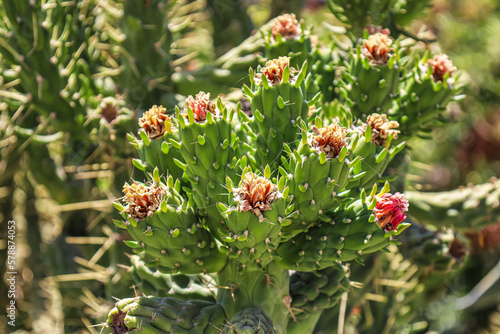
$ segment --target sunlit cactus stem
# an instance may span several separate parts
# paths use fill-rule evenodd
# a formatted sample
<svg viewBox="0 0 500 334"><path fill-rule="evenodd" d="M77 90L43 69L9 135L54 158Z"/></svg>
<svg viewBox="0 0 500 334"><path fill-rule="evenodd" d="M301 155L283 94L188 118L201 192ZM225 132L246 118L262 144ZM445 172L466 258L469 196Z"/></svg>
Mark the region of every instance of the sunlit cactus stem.
<svg viewBox="0 0 500 334"><path fill-rule="evenodd" d="M186 101L186 105L182 112L177 108L177 120L179 124L180 141L179 145L183 160L175 162L184 169L188 179L192 186L193 196L197 211L205 218L206 222L212 233L218 238L226 236L227 232L223 224L223 219L219 212L216 203L221 202L227 203L229 195L225 186L227 177L236 183L239 178L238 172L240 165L236 153L239 147L239 139L236 135L231 122L234 112L226 109L219 98L215 104L210 99L210 94L201 91L195 97L189 96Z"/></svg>
<svg viewBox="0 0 500 334"><path fill-rule="evenodd" d="M308 105L305 99L305 93L303 82L306 74L307 62L299 72L290 65L290 59L285 56L280 58L268 61L258 74L254 75L252 70L250 76L253 83L252 88L245 88L244 92L250 102L253 116L249 121L251 135L256 139L255 155L257 164L262 166L268 164L274 167L279 164L283 143L293 145L296 141L300 133L299 120L307 120L308 114Z"/></svg>
<svg viewBox="0 0 500 334"><path fill-rule="evenodd" d="M387 113L393 106L395 99L399 93L399 83L402 75L403 67L400 61L400 53L399 46L395 43L391 37L382 33L378 33L370 35L354 48L349 64L346 62L346 69L342 74L340 94L350 108L354 117L363 119L373 112L382 113Z"/></svg>
<svg viewBox="0 0 500 334"><path fill-rule="evenodd" d="M402 135L407 138L428 130L429 127L443 119L442 116L449 102L459 100L464 97L459 94L463 86L457 82L458 76L454 74L456 68L446 54L441 54L429 59L426 57L416 63L410 74L411 75L401 89L402 93L394 113L391 118L399 121Z"/></svg>

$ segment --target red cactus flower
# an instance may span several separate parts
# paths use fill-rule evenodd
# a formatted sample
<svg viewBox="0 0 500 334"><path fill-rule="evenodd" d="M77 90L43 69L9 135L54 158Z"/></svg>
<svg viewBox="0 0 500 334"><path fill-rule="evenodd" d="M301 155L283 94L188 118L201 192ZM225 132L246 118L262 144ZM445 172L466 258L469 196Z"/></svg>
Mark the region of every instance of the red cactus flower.
<svg viewBox="0 0 500 334"><path fill-rule="evenodd" d="M378 199L374 212L380 227L386 231L390 231L395 230L400 223L407 217L404 212L408 210L408 202L403 194L398 192L393 195L389 193L384 194Z"/></svg>
<svg viewBox="0 0 500 334"><path fill-rule="evenodd" d="M428 63L432 68L432 76L435 81L443 81L444 75L447 73L451 74L458 69L453 65L452 61L448 59L448 56L444 54L439 54L441 55L437 55L432 59L428 59Z"/></svg>

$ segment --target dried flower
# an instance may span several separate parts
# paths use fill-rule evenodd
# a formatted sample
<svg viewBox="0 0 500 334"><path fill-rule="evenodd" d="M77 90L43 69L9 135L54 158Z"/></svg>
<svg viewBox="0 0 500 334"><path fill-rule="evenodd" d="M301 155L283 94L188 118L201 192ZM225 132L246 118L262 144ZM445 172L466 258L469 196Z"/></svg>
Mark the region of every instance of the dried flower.
<svg viewBox="0 0 500 334"><path fill-rule="evenodd" d="M123 187L124 201L127 205L124 211L128 213L133 218L139 221L144 219L149 216L152 216L159 208L164 195L166 192L166 188L159 186L156 182L149 186L134 181L130 186L127 182Z"/></svg>
<svg viewBox="0 0 500 334"><path fill-rule="evenodd" d="M443 81L443 76L447 73L451 74L458 69L453 65L452 60L449 60L447 55L441 54L442 55L437 55L432 59L428 59L428 63L432 68L432 76L435 81Z"/></svg>
<svg viewBox="0 0 500 334"><path fill-rule="evenodd" d="M144 129L147 134L149 138L157 138L162 136L166 132L170 133L172 125L171 120L169 116L165 114L166 109L161 106L154 105L152 108L145 112L139 120L139 126Z"/></svg>
<svg viewBox="0 0 500 334"><path fill-rule="evenodd" d="M395 139L400 132L399 130L393 130L399 126L399 124L397 121L389 121L386 114L379 114L375 113L367 117L367 122L362 127L362 131L365 132L367 126L370 126L372 130L372 134L371 139L376 145L384 145L388 137L393 134Z"/></svg>
<svg viewBox="0 0 500 334"><path fill-rule="evenodd" d="M278 84L282 81L282 77L284 69L288 66L290 70L290 78L292 78L296 70L290 67L290 57L280 57L266 62L266 67L262 68L261 73L265 75L268 80L270 84Z"/></svg>
<svg viewBox="0 0 500 334"><path fill-rule="evenodd" d="M283 39L291 39L297 36L302 33L301 27L299 23L296 18L295 14L285 14L276 18L271 28L271 34L273 39L276 40L278 34L282 36Z"/></svg>
<svg viewBox="0 0 500 334"><path fill-rule="evenodd" d="M100 116L106 120L108 124L110 124L117 118L119 113L119 109L117 105L111 102L105 102L103 101L100 105L101 113L100 111Z"/></svg>
<svg viewBox="0 0 500 334"><path fill-rule="evenodd" d="M378 200L375 209L373 210L379 224L381 228L386 231L390 231L395 230L400 223L406 218L405 212L408 210L408 202L403 194L398 192L393 195L389 193L382 195Z"/></svg>
<svg viewBox="0 0 500 334"><path fill-rule="evenodd" d="M282 196L278 189L278 187L269 180L263 177L258 176L251 172L245 174L244 179L240 182L240 187L233 190L239 202L238 207L239 211L251 211L262 219L262 211L271 210L271 204Z"/></svg>
<svg viewBox="0 0 500 334"><path fill-rule="evenodd" d="M346 146L346 139L347 129L335 123L332 124L319 129L314 126L313 129L314 136L310 139L309 145L318 153L325 152L327 158L331 159L339 155L342 148Z"/></svg>
<svg viewBox="0 0 500 334"><path fill-rule="evenodd" d="M381 33L376 33L369 36L367 40L364 40L364 45L361 50L363 55L370 60L370 63L377 64L387 64L388 61L391 55L390 55L392 40L389 36Z"/></svg>
<svg viewBox="0 0 500 334"><path fill-rule="evenodd" d="M208 112L215 114L215 105L210 100L210 94L200 91L194 99L190 94L186 100L186 110L183 115L187 118L187 107L191 108L193 112L195 121L197 122L201 122L206 120L206 116Z"/></svg>

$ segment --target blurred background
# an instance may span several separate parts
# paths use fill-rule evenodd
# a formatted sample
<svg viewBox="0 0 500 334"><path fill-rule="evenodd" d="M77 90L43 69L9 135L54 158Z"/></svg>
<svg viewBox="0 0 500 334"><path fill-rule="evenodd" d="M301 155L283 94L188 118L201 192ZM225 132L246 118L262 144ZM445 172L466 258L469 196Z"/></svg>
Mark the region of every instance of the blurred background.
<svg viewBox="0 0 500 334"><path fill-rule="evenodd" d="M122 242L129 237L124 230L116 229L111 219L119 217L111 203L120 196L124 182L144 177L132 159L138 154L127 139L127 134L137 134L137 118L154 104L162 105L171 111L186 96L202 90L215 94L236 95L247 80L248 67L256 63L263 47L258 29L277 15L292 12L317 34L321 43L343 45L343 25L322 1L247 0L155 1L84 0L80 1L22 1L0 0L0 259L0 272L7 273L7 220L16 221L16 333L99 333L114 300L140 293L127 254L131 251ZM428 134L430 140L418 139L410 142L407 188L422 192L450 191L462 186L485 184L500 174L500 5L497 0L434 0L419 18L398 32L420 40L424 48L448 54L461 74L465 98L448 109L448 124ZM415 325L404 329L396 323L381 331L389 333L500 333L500 269L495 267L500 259L500 222L492 221L486 229L466 231L464 241L470 254L451 275L434 278L440 284L435 295L414 305L418 310L408 322ZM417 285L409 286L410 269L398 258L387 258L400 280L386 294L416 291ZM366 309L352 307L346 317L346 332L370 332L359 320L369 323ZM8 302L6 277L2 275L0 309L5 310ZM7 328L7 319L3 310L0 316L0 328ZM397 297L392 308L400 308Z"/></svg>

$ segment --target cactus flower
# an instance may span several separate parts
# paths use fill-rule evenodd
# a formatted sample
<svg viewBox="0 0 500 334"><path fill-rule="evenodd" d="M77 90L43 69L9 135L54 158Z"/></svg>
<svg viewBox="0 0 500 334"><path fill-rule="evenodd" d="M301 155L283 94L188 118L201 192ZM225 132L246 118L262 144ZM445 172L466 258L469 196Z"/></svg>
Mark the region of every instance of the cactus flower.
<svg viewBox="0 0 500 334"><path fill-rule="evenodd" d="M301 27L299 23L296 18L295 14L285 14L277 17L273 24L271 28L271 34L273 39L276 40L278 35L281 35L283 39L292 39L298 36L302 32Z"/></svg>
<svg viewBox="0 0 500 334"><path fill-rule="evenodd" d="M263 177L258 176L250 171L244 177L240 184L240 188L233 189L239 203L238 207L239 211L250 211L262 218L262 211L271 210L271 204L282 196L278 189L278 186L274 184L269 180Z"/></svg>
<svg viewBox="0 0 500 334"><path fill-rule="evenodd" d="M453 65L452 61L448 59L448 56L444 54L439 54L441 55L437 55L432 59L428 59L428 63L432 68L432 76L435 81L443 81L443 78L446 73L452 74L457 68Z"/></svg>
<svg viewBox="0 0 500 334"><path fill-rule="evenodd" d="M159 208L164 195L166 193L166 189L154 183L150 187L135 181L130 185L126 183L124 186L123 191L125 195L123 200L127 205L125 208L124 212L127 212L130 216L136 220L142 220L149 216L152 216Z"/></svg>
<svg viewBox="0 0 500 334"><path fill-rule="evenodd" d="M366 126L370 126L372 130L372 135L371 140L377 145L384 145L387 139L390 135L394 135L394 138L397 138L397 135L401 132L398 130L393 130L399 126L399 124L397 121L389 121L386 114L379 114L375 113L367 117L366 125L363 125L363 133L365 129L366 131Z"/></svg>
<svg viewBox="0 0 500 334"><path fill-rule="evenodd" d="M390 55L392 40L390 37L385 34L381 33L375 33L377 34L370 35L367 40L364 40L364 44L361 50L363 56L369 59L371 64L387 64Z"/></svg>
<svg viewBox="0 0 500 334"><path fill-rule="evenodd" d="M387 193L378 198L378 200L375 209L373 210L378 222L380 227L386 231L390 231L395 230L400 223L407 217L404 212L408 210L408 202L403 194L398 192L393 195L389 193Z"/></svg>
<svg viewBox="0 0 500 334"><path fill-rule="evenodd" d="M321 128L313 127L313 132L315 136L312 137L309 144L317 153L325 152L326 157L330 159L338 156L342 148L346 146L346 139L347 129L335 123Z"/></svg>
<svg viewBox="0 0 500 334"><path fill-rule="evenodd" d="M139 120L139 126L147 132L148 137L154 139L162 136L166 132L171 133L171 121L169 116L165 114L166 109L161 106L154 105L154 106L144 113L142 117Z"/></svg>
<svg viewBox="0 0 500 334"><path fill-rule="evenodd" d="M290 67L290 57L280 57L266 62L266 67L262 68L262 74L265 75L269 82L270 83L275 85L281 83L284 69L288 66L290 69L290 79L292 79L296 70Z"/></svg>
<svg viewBox="0 0 500 334"><path fill-rule="evenodd" d="M206 120L207 112L212 112L210 113L215 114L215 105L210 100L210 94L200 91L194 99L190 94L186 100L186 108L189 107L193 111L195 122L202 122ZM187 117L187 111L183 115Z"/></svg>

